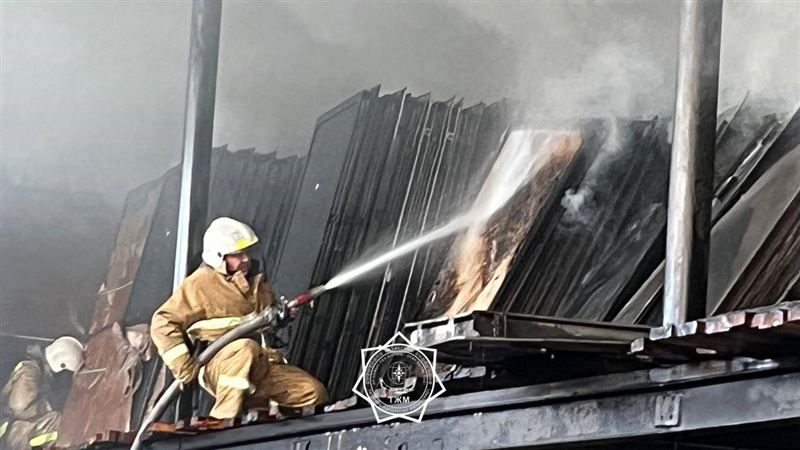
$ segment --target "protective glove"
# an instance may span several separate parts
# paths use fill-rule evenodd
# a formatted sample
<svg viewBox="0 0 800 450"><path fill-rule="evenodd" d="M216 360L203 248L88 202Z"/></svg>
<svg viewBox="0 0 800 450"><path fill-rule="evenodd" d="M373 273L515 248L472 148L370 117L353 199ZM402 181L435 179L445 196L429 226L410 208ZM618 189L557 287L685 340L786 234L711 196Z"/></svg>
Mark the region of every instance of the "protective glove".
<svg viewBox="0 0 800 450"><path fill-rule="evenodd" d="M290 300L282 296L275 307L275 326L278 328L284 327L294 319L297 315L299 311L299 307L288 308L288 304Z"/></svg>
<svg viewBox="0 0 800 450"><path fill-rule="evenodd" d="M187 353L178 357L169 365L169 369L177 380L183 385L190 383L197 377L200 367L195 358Z"/></svg>

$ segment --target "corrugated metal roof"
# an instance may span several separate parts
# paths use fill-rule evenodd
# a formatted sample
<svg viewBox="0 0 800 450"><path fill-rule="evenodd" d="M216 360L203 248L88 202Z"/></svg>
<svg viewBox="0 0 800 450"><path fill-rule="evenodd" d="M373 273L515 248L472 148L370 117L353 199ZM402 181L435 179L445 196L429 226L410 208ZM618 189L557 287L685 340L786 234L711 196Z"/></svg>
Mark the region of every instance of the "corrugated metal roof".
<svg viewBox="0 0 800 450"><path fill-rule="evenodd" d="M508 106L504 103L464 108L461 101L432 102L429 96L415 97L402 91L379 97L376 89L361 99L363 111L352 126L353 132L310 284L324 283L346 265L365 254L385 249L435 227L449 218L451 214L471 201L492 159L500 149L508 123ZM417 317L424 306L423 292L429 291L452 239L443 241L391 264L386 271L360 283L330 292L317 301L313 309L304 313L295 327L289 359L324 381L335 398L347 397L360 367L360 348L388 339L406 320Z"/></svg>
<svg viewBox="0 0 800 450"><path fill-rule="evenodd" d="M348 396L359 367L358 350L384 341L403 323L480 307L501 311L603 321L655 322L658 313L659 265L663 259L669 158L669 121L656 118L649 120L587 120L577 124L581 145L564 166L528 186L537 192L506 207L485 230L481 242L466 242L468 235L443 239L391 265L368 280L324 294L313 310L303 315L294 334L292 359L327 383L335 399ZM380 97L375 89L363 99L365 112L354 123L354 138L350 141L311 284L323 284L349 263L430 230L470 204L512 123L507 104L466 108L454 100L426 103L401 92ZM719 131L717 184L733 190L723 204L734 204L763 172L764 164L774 164L778 154L787 154L787 131L776 133L777 116L770 114L754 117L744 104L727 114ZM796 279L790 242L797 242L788 225L769 242L781 242L782 254L764 260L774 262L781 289L766 291L759 301L751 292L737 307L779 301ZM750 155L757 144L764 147L755 165ZM736 281L712 266L712 277ZM460 274L454 267L457 263L474 264ZM765 265L749 266L750 273L763 273ZM652 292L646 302L639 291ZM728 210L717 205L719 218ZM785 128L793 131L795 118ZM745 179L730 181L745 172ZM382 189L388 183L394 190Z"/></svg>

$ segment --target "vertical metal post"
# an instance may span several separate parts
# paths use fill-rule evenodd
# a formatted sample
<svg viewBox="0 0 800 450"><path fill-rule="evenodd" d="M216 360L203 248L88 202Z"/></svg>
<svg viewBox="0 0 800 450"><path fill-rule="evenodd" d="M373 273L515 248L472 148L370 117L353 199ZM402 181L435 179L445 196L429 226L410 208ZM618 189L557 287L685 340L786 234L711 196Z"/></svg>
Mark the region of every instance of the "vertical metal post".
<svg viewBox="0 0 800 450"><path fill-rule="evenodd" d="M668 326L705 316L709 248L711 203L713 191L713 177L722 9L722 0L682 0L681 9L679 58L673 140L671 155L667 228L663 325Z"/></svg>
<svg viewBox="0 0 800 450"><path fill-rule="evenodd" d="M174 277L174 288L177 288L188 272L199 264L202 247L202 236L206 223L213 129L221 15L221 0L193 0L189 63L185 103L185 115L180 197Z"/></svg>

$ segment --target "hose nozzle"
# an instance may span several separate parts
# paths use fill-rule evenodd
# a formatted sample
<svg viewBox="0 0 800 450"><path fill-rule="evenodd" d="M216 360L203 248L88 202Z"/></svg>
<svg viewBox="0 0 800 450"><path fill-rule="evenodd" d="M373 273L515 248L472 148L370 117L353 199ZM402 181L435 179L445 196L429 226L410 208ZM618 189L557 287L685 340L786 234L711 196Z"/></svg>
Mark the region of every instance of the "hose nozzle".
<svg viewBox="0 0 800 450"><path fill-rule="evenodd" d="M303 305L311 301L326 291L326 288L323 286L318 286L300 295L290 302L287 306L291 308Z"/></svg>

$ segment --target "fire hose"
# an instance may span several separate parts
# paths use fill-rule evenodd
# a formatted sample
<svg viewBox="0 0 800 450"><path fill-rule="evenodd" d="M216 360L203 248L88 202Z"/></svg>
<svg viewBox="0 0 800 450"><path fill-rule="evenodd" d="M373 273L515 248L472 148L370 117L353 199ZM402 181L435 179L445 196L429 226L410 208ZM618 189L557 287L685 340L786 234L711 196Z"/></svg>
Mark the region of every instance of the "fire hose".
<svg viewBox="0 0 800 450"><path fill-rule="evenodd" d="M268 308L255 317L240 324L209 345L197 358L198 367L203 367L227 344L270 326L276 318L276 309ZM143 419L130 450L140 450L144 433L162 414L179 393L182 387L179 381L175 380L163 393L148 415ZM319 286L299 296L285 305L286 310L306 304L326 291L325 286Z"/></svg>

